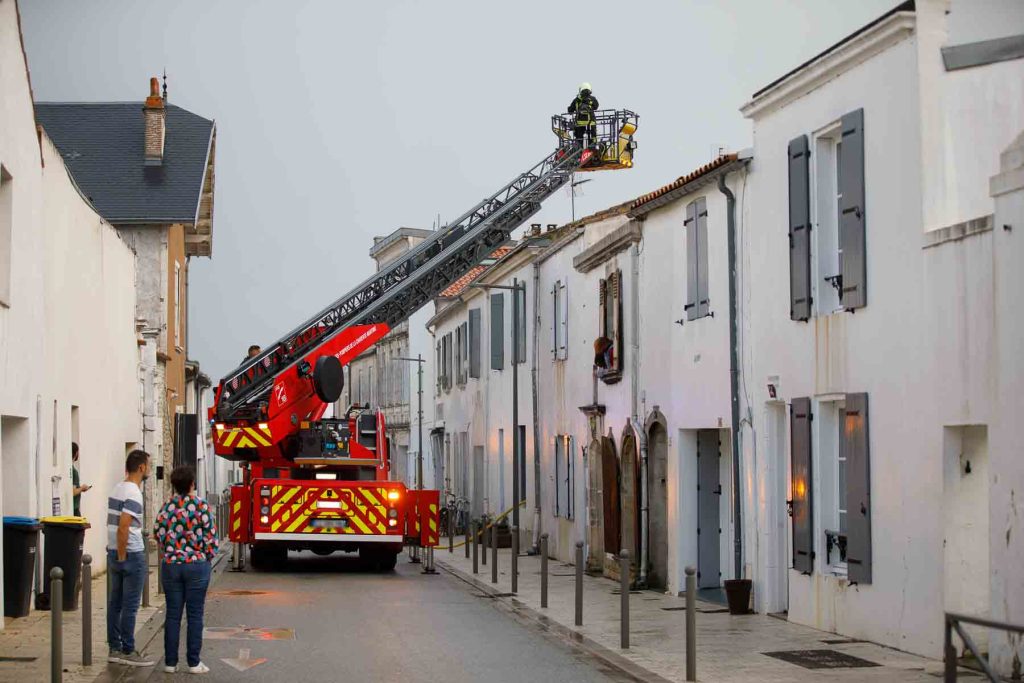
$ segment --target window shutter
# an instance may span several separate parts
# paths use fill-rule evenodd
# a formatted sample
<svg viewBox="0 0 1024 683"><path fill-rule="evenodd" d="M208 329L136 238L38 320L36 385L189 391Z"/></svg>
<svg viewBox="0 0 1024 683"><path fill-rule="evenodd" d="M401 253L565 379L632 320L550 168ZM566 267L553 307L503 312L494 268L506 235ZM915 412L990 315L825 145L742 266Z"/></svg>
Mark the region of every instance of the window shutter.
<svg viewBox="0 0 1024 683"><path fill-rule="evenodd" d="M701 198L697 200L696 213L697 257L697 318L709 316L708 265L707 205L705 198Z"/></svg>
<svg viewBox="0 0 1024 683"><path fill-rule="evenodd" d="M610 332L607 328L606 320L607 322L608 292L608 283L606 279L600 279L599 284L599 336L610 337Z"/></svg>
<svg viewBox="0 0 1024 683"><path fill-rule="evenodd" d="M684 226L686 233L687 247L686 251L687 271L686 303L684 307L687 320L695 320L698 316L698 266L697 201L687 204Z"/></svg>
<svg viewBox="0 0 1024 683"><path fill-rule="evenodd" d="M806 135L802 135L790 141L788 151L789 177L789 236L790 258L790 308L792 320L805 321L811 317L810 229L809 192L809 155L808 139Z"/></svg>
<svg viewBox="0 0 1024 683"><path fill-rule="evenodd" d="M839 228L840 266L842 276L842 305L848 310L864 307L866 303L865 193L864 180L864 137L863 108L842 116L842 148L839 172L840 190L841 194Z"/></svg>
<svg viewBox="0 0 1024 683"><path fill-rule="evenodd" d="M866 393L846 394L845 423L842 431L843 445L846 458L847 553L848 577L851 582L869 584L872 580L871 543L870 471L868 414L868 397Z"/></svg>
<svg viewBox="0 0 1024 683"><path fill-rule="evenodd" d="M809 398L792 398L791 415L791 462L793 561L793 568L805 574L812 574L814 557L812 506L811 402Z"/></svg>
<svg viewBox="0 0 1024 683"><path fill-rule="evenodd" d="M562 476L563 436L557 435L554 442L555 449L554 457L555 463L554 484L555 482L554 490L555 494L554 501L554 516L557 517L561 515L561 508L560 503L562 483Z"/></svg>
<svg viewBox="0 0 1024 683"><path fill-rule="evenodd" d="M512 292L517 299L518 318L516 324L516 329L517 335L514 344L515 363L524 363L526 360L526 340L527 336L526 323L527 318L526 313L526 293L525 288Z"/></svg>
<svg viewBox="0 0 1024 683"><path fill-rule="evenodd" d="M472 378L479 378L481 369L481 310L478 308L469 310L469 376Z"/></svg>
<svg viewBox="0 0 1024 683"><path fill-rule="evenodd" d="M561 281L558 283L559 291L558 301L560 306L559 321L557 355L558 359L567 359L568 331L568 320L569 312L568 303L567 284Z"/></svg>
<svg viewBox="0 0 1024 683"><path fill-rule="evenodd" d="M441 390L443 373L442 358L442 340L439 339L436 343L436 353L435 376L436 392L439 396ZM360 380L361 378L361 371L360 373Z"/></svg>
<svg viewBox="0 0 1024 683"><path fill-rule="evenodd" d="M559 282L554 282L552 289L552 309L553 313L552 320L552 355L554 359L558 360L559 336L559 332L560 322L559 317L560 307L558 295L559 295Z"/></svg>
<svg viewBox="0 0 1024 683"><path fill-rule="evenodd" d="M461 342L459 364L459 371L461 383L465 384L468 378L469 335L468 322L464 322L461 326Z"/></svg>
<svg viewBox="0 0 1024 683"><path fill-rule="evenodd" d="M617 270L612 277L613 287L614 322L613 353L613 369L619 371L623 369L624 349L622 290L622 275L621 270Z"/></svg>
<svg viewBox="0 0 1024 683"><path fill-rule="evenodd" d="M491 333L490 337L491 365L491 369L497 370L501 370L503 366L504 316L503 293L492 293L490 299L490 327Z"/></svg>

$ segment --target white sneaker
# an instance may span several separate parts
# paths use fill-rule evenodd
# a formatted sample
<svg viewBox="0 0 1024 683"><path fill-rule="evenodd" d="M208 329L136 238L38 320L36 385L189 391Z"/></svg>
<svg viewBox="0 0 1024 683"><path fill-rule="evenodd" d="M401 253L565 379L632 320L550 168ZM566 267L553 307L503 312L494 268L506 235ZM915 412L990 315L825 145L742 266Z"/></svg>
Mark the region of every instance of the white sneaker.
<svg viewBox="0 0 1024 683"><path fill-rule="evenodd" d="M193 667L188 667L188 672L191 674L204 674L209 672L210 670L204 663L200 662L199 664Z"/></svg>
<svg viewBox="0 0 1024 683"><path fill-rule="evenodd" d="M165 665L164 668L164 672L167 673L172 674L177 672L177 665L173 666Z"/></svg>

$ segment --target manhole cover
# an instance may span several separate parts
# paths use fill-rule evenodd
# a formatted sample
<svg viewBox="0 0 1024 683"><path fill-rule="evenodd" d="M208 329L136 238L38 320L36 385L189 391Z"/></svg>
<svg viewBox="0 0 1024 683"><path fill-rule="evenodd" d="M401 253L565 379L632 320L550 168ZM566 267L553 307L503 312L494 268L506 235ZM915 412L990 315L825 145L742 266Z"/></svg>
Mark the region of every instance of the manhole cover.
<svg viewBox="0 0 1024 683"><path fill-rule="evenodd" d="M878 664L834 650L822 649L818 650L803 650L768 652L762 654L809 669L861 668L881 666Z"/></svg>
<svg viewBox="0 0 1024 683"><path fill-rule="evenodd" d="M664 607L660 608L661 610L666 611L685 611L687 607L683 606L676 606L672 607Z"/></svg>
<svg viewBox="0 0 1024 683"><path fill-rule="evenodd" d="M273 640L295 640L295 633L293 629L277 628L256 628L241 626L239 627L205 627L203 634L205 639L212 640L258 640L262 641Z"/></svg>
<svg viewBox="0 0 1024 683"><path fill-rule="evenodd" d="M719 614L728 613L729 611L726 607L721 609L698 609L695 611L705 614Z"/></svg>
<svg viewBox="0 0 1024 683"><path fill-rule="evenodd" d="M219 591L211 593L215 596L251 596L266 595L267 591L251 590L229 590L225 591Z"/></svg>
<svg viewBox="0 0 1024 683"><path fill-rule="evenodd" d="M613 595L621 595L621 589L615 589L611 591L612 596ZM635 595L640 595L641 591L634 590L630 590L628 594Z"/></svg>
<svg viewBox="0 0 1024 683"><path fill-rule="evenodd" d="M24 656L0 656L0 662L19 662L24 663L37 661L38 657Z"/></svg>
<svg viewBox="0 0 1024 683"><path fill-rule="evenodd" d="M829 645L836 645L849 644L862 643L867 641L853 639L827 639L820 641L823 643Z"/></svg>

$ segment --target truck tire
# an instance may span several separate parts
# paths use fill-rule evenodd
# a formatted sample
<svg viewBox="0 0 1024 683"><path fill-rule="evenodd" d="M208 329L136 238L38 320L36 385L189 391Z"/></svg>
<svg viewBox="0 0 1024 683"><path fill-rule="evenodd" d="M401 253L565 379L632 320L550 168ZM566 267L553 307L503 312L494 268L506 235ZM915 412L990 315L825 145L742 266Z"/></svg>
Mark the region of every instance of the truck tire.
<svg viewBox="0 0 1024 683"><path fill-rule="evenodd" d="M386 552L379 555L376 565L378 571L387 572L394 571L397 563L398 553Z"/></svg>
<svg viewBox="0 0 1024 683"><path fill-rule="evenodd" d="M258 571L268 571L279 570L286 563L287 557L287 548L270 547L254 545L251 549L251 563L254 569Z"/></svg>

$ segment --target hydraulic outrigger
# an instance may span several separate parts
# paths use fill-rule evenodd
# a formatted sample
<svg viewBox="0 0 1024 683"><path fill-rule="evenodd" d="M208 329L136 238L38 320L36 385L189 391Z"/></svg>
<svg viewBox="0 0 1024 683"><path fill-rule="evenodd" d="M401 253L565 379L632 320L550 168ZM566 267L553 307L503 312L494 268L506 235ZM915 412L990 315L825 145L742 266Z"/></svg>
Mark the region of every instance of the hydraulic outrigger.
<svg viewBox="0 0 1024 683"><path fill-rule="evenodd" d="M567 183L576 172L632 167L638 116L629 110L596 111L598 131L594 143L587 148L573 138L572 116L555 115L551 126L559 141L557 149L452 222L228 374L219 383L210 413L216 454L242 464L243 482L232 487L229 536L235 543L251 545L253 565L268 565L284 559L288 549L310 549L325 554L335 550L357 550L382 568L392 568L403 545L432 546L438 544L438 491L408 489L400 482L391 482L383 413L353 405L343 418L322 419L328 405L339 400L343 386L343 367L509 240L513 231L540 210L542 202Z"/></svg>

